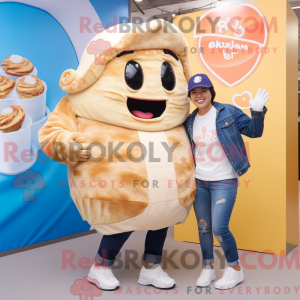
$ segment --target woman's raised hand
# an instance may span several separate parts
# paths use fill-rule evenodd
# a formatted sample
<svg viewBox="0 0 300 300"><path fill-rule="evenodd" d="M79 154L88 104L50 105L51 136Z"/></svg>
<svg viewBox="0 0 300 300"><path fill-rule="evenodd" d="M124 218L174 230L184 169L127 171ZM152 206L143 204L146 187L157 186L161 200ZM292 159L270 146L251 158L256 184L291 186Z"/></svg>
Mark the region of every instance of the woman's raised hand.
<svg viewBox="0 0 300 300"><path fill-rule="evenodd" d="M269 96L269 92L267 92L265 88L263 91L260 87L256 95L254 100L251 100L249 101L250 107L253 111L263 111L263 109L265 105L269 99L268 94Z"/></svg>

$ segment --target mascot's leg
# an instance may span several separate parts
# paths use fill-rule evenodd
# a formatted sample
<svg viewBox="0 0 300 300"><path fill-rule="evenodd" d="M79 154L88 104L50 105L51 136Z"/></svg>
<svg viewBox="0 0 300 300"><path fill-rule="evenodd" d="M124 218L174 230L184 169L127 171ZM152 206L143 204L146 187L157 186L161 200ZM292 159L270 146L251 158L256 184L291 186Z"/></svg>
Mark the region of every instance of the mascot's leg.
<svg viewBox="0 0 300 300"><path fill-rule="evenodd" d="M162 260L162 252L167 233L168 227L162 229L153 231L149 230L146 237L145 244L145 249L143 257L145 264L142 268L139 276L138 283L142 285L150 285L159 288L167 289L174 288L175 284L175 280L169 277L166 272L162 271L160 264Z"/></svg>
<svg viewBox="0 0 300 300"><path fill-rule="evenodd" d="M129 237L133 231L129 231L131 232L124 232L116 234L110 235L103 235L98 252L97 256L95 257L96 261L99 265L112 266L115 261L115 259L117 255L123 246L126 241Z"/></svg>
<svg viewBox="0 0 300 300"><path fill-rule="evenodd" d="M169 227L158 230L154 230L156 231L149 230L147 233L145 243L145 249L143 257L143 260L147 263L145 264L150 263L149 265L153 265L158 263L158 264L162 262L162 252L165 240L167 235L168 228Z"/></svg>
<svg viewBox="0 0 300 300"><path fill-rule="evenodd" d="M112 272L111 267L115 261L115 259L120 250L133 231L125 232L112 235L104 235L101 241L99 249L89 273L87 279L91 282L95 284L100 288L104 290L114 290L118 288L120 284Z"/></svg>

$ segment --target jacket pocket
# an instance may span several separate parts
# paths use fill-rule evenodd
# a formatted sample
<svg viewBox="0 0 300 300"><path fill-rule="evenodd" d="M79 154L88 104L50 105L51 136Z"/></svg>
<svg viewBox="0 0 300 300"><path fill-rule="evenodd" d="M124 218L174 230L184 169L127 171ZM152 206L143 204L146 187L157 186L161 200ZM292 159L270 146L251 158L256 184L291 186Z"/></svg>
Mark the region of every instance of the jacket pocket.
<svg viewBox="0 0 300 300"><path fill-rule="evenodd" d="M218 120L218 125L221 130L222 130L224 134L228 136L232 136L236 135L236 132L234 119L232 115L230 115L223 119L219 121Z"/></svg>

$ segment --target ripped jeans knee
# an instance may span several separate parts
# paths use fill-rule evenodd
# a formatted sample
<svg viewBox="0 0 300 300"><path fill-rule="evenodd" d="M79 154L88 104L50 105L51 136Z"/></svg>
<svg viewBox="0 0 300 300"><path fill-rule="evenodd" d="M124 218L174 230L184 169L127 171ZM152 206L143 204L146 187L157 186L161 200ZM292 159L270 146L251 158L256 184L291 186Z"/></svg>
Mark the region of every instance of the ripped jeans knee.
<svg viewBox="0 0 300 300"><path fill-rule="evenodd" d="M217 201L216 202L216 206L218 204L225 203L226 200L225 199L221 199Z"/></svg>
<svg viewBox="0 0 300 300"><path fill-rule="evenodd" d="M205 220L201 219L198 223L200 228L202 228L201 232L201 236L203 233L208 233L209 231L207 229L207 224Z"/></svg>
<svg viewBox="0 0 300 300"><path fill-rule="evenodd" d="M221 236L219 235L215 235L216 239L220 242L222 242L223 241Z"/></svg>

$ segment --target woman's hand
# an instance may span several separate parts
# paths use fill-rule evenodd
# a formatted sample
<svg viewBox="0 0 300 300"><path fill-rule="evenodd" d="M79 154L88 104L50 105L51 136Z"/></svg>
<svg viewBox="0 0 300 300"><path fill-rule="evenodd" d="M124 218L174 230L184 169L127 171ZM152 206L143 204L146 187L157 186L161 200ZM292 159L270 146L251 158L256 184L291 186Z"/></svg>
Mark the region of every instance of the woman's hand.
<svg viewBox="0 0 300 300"><path fill-rule="evenodd" d="M263 111L263 109L266 103L269 99L268 95L270 94L268 93L265 88L262 92L262 88L259 88L259 89L256 95L254 100L251 100L249 101L250 107L253 111Z"/></svg>

